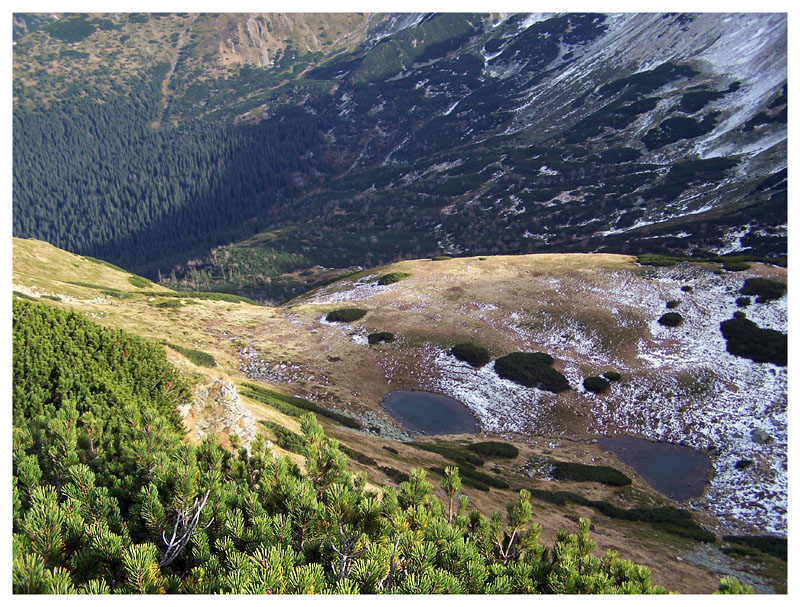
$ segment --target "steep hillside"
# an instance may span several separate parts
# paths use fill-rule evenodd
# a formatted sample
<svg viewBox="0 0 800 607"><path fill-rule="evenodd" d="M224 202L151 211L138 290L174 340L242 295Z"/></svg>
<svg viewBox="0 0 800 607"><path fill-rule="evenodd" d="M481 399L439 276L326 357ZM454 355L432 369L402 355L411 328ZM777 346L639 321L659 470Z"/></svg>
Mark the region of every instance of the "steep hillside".
<svg viewBox="0 0 800 607"><path fill-rule="evenodd" d="M316 267L368 266L437 253L615 252L736 253L775 257L786 254L786 16L778 14L334 15L169 15L51 17L15 15L14 233L106 259L154 278L175 271L178 281L201 269L213 274L211 283L263 285L273 278ZM219 262L210 249L290 227L303 236L272 243L268 251L248 251L257 266L273 255L293 256L289 268L257 269L238 281L229 278L242 268ZM291 286L274 290L274 299L298 292ZM252 246L238 244L231 257Z"/></svg>
<svg viewBox="0 0 800 607"><path fill-rule="evenodd" d="M193 438L213 433L242 445L261 432L283 449L296 450L287 431L298 432L297 415L314 410L327 433L352 450L351 468L366 473L371 487L394 485L415 466L424 466L437 479L440 469L455 462L469 475L463 491L483 512L503 507L521 487L533 491L535 515L548 542L558 528L573 528L576 516L591 516L601 548L621 549L651 566L655 582L679 591L710 592L726 566L763 590L782 588L781 564L762 555L750 562L723 544L708 543L708 531L720 536L786 532L786 368L735 357L726 351L719 324L738 310L735 300L746 278L762 277L785 282L785 270L754 264L745 271L721 272L718 264L683 264L663 268L638 266L632 257L610 255L542 255L407 261L353 275L277 308L220 299L200 299L201 294L124 288L128 274L57 250L44 243L14 239L14 291L56 306L73 308L100 323L169 344L167 354L194 384L193 401L179 409ZM639 473L597 444L598 437L628 435L686 444L707 453L714 467L710 484L701 497L677 503L656 492ZM470 409L480 425L480 435L413 437L380 405L385 394L398 389L426 390L451 395ZM571 389L555 394L498 377L494 360L478 370L448 354L452 345L469 341L487 348L492 360L515 351L548 353ZM610 466L633 480L631 485L615 486L592 480L555 480L551 467L555 461ZM786 331L786 296L740 308L762 328ZM469 464L469 444L489 440L511 443L520 451L513 458L483 457L483 465ZM583 379L611 371L622 375L606 392L597 395L583 387ZM691 513L691 523L674 524L654 517L658 507L668 505ZM350 323L330 322L325 315L338 308L363 308L367 315ZM657 322L673 299L684 323L668 329ZM394 341L370 344L369 333L392 333ZM85 281L73 280L77 268L102 271ZM761 579L745 577L759 561ZM629 520L634 507L645 517ZM41 259L47 259L47 273L39 271Z"/></svg>

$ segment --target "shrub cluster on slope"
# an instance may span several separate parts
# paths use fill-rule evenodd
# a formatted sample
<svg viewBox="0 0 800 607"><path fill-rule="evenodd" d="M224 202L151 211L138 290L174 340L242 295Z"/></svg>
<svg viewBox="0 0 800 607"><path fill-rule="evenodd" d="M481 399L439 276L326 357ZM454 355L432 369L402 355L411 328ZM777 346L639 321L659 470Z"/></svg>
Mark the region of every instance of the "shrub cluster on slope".
<svg viewBox="0 0 800 607"><path fill-rule="evenodd" d="M515 352L499 358L495 362L495 370L500 377L514 381L528 387L534 387L556 393L570 389L569 384L565 376L552 367L554 361L552 357L544 353L531 353Z"/></svg>
<svg viewBox="0 0 800 607"><path fill-rule="evenodd" d="M776 300L783 296L786 291L786 285L781 282L764 278L747 278L739 293L746 296L754 295L757 296L756 302L761 303L767 301Z"/></svg>
<svg viewBox="0 0 800 607"><path fill-rule="evenodd" d="M376 284L384 286L396 283L402 280L411 276L411 273L399 272L394 272L383 275L377 279Z"/></svg>
<svg viewBox="0 0 800 607"><path fill-rule="evenodd" d="M306 410L333 420L345 426L359 430L363 428L361 422L356 419L343 414L332 411L305 399L280 393L252 383L244 383L245 390L241 391L243 395L258 400L279 410L288 415L300 417Z"/></svg>
<svg viewBox="0 0 800 607"><path fill-rule="evenodd" d="M567 462L553 462L552 477L558 480L564 480L584 482L598 482L605 485L614 486L625 486L631 484L631 479L617 469L607 466L599 466L589 465Z"/></svg>
<svg viewBox="0 0 800 607"><path fill-rule="evenodd" d="M563 506L569 503L573 503L594 508L606 516L616 519L645 522L669 533L702 542L714 543L716 538L713 533L709 532L693 520L690 512L670 506L664 506L653 508L647 508L641 507L629 509L620 508L604 500L592 500L574 492L564 491L551 491L536 489L529 489L530 493L534 498L554 504Z"/></svg>
<svg viewBox="0 0 800 607"><path fill-rule="evenodd" d="M351 322L359 319L365 316L368 310L357 308L341 308L329 312L326 316L326 320L329 322Z"/></svg>
<svg viewBox="0 0 800 607"><path fill-rule="evenodd" d="M184 356L196 365L212 368L218 366L213 356L205 352L165 342L165 345L178 352Z"/></svg>
<svg viewBox="0 0 800 607"><path fill-rule="evenodd" d="M367 335L369 345L373 345L383 343L390 343L395 341L395 337L393 333L389 332L374 332Z"/></svg>
<svg viewBox="0 0 800 607"><path fill-rule="evenodd" d="M450 350L450 353L457 358L468 363L472 366L478 368L487 364L491 359L489 352L486 348L476 345L470 342L455 344Z"/></svg>
<svg viewBox="0 0 800 607"><path fill-rule="evenodd" d="M788 338L786 334L772 329L763 329L748 319L735 316L734 318L721 322L720 327L723 335L727 342L727 351L733 355L763 363L771 363L781 366L787 366L788 346Z"/></svg>
<svg viewBox="0 0 800 607"><path fill-rule="evenodd" d="M676 312L670 312L666 313L659 318L658 323L663 326L670 327L675 327L680 326L683 322L683 318L681 314Z"/></svg>
<svg viewBox="0 0 800 607"><path fill-rule="evenodd" d="M788 557L788 543L786 538L771 536L741 536L727 535L722 538L724 541L749 547L783 560L786 561Z"/></svg>
<svg viewBox="0 0 800 607"><path fill-rule="evenodd" d="M609 388L610 384L609 380L607 378L596 376L591 376L584 379L583 384L585 389L592 392L599 393L606 391Z"/></svg>
<svg viewBox="0 0 800 607"><path fill-rule="evenodd" d="M515 459L519 454L518 448L511 444L497 441L486 441L482 442L472 443L466 446L470 450L481 455L507 458L508 459Z"/></svg>
<svg viewBox="0 0 800 607"><path fill-rule="evenodd" d="M254 305L258 305L256 301L246 297L227 293L219 293L207 291L148 291L139 293L143 295L156 297L189 298L206 300L225 301L233 303L248 303Z"/></svg>

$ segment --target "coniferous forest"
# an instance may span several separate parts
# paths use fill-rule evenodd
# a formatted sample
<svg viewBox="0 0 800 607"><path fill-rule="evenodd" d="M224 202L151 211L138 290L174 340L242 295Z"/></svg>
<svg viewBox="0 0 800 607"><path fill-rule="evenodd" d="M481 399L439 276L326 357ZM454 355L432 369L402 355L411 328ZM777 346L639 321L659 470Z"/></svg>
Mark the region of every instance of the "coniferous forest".
<svg viewBox="0 0 800 607"><path fill-rule="evenodd" d="M281 119L252 126L237 126L199 121L160 129L152 128L160 111L159 83L167 66L162 65L133 84L131 97L111 96L101 103L86 97L69 98L30 109L15 107L13 133L14 234L34 236L71 251L81 252L145 272L164 269L217 245L250 236L286 210L276 203L289 198L318 173L324 120L301 112L287 112Z"/></svg>
<svg viewBox="0 0 800 607"><path fill-rule="evenodd" d="M540 527L533 518L529 492L522 490L504 513L483 514L467 504L457 468L447 468L440 486L435 488L418 468L396 489L384 487L380 495L367 489L365 478L347 470L347 459L336 440L326 438L313 413L302 416L304 470L287 457L274 458L263 434L247 449L232 453L209 439L196 446L187 442L174 406L191 398L187 385L167 362L162 346L96 324L78 314L43 304L14 300L13 589L17 593L662 593L664 589L651 584L649 570L612 552L595 556L589 521L581 518L578 534L560 533L550 548L539 543ZM731 578L722 578L721 592L748 590Z"/></svg>

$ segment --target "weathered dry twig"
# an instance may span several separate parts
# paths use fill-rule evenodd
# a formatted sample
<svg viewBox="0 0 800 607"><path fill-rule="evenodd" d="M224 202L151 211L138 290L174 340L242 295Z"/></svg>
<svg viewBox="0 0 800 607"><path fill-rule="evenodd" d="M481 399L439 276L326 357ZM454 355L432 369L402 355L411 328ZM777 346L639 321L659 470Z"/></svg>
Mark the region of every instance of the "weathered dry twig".
<svg viewBox="0 0 800 607"><path fill-rule="evenodd" d="M170 539L168 541L165 534L162 530L162 539L165 545L164 555L158 567L165 567L172 563L185 549L192 536L207 529L213 523L214 517L211 518L207 525L198 531L197 528L202 510L206 505L211 490L207 490L203 498L202 502L198 503L198 498L195 498L193 505L185 512L179 510L176 513L176 519Z"/></svg>

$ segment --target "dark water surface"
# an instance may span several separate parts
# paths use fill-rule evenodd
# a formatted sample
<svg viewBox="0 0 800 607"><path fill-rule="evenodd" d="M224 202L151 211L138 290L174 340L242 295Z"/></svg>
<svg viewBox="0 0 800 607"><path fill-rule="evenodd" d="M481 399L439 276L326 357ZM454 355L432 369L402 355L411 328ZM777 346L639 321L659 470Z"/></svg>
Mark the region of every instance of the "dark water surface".
<svg viewBox="0 0 800 607"><path fill-rule="evenodd" d="M702 495L710 480L713 468L710 460L706 454L685 446L669 443L660 443L632 437L601 438L597 443L606 450L615 453L620 460L635 469L651 487L673 500L682 501Z"/></svg>
<svg viewBox="0 0 800 607"><path fill-rule="evenodd" d="M422 391L395 390L385 396L382 402L384 408L390 416L399 422L408 430L412 432L428 434L447 434L476 433L481 430L477 420L468 408L458 401L444 395Z"/></svg>

